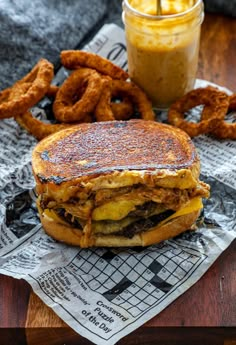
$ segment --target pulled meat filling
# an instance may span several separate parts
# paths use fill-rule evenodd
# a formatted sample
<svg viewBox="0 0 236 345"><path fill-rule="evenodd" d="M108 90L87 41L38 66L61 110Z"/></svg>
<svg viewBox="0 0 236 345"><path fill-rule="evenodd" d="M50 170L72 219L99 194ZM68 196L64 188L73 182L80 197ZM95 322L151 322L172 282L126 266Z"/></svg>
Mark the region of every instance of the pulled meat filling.
<svg viewBox="0 0 236 345"><path fill-rule="evenodd" d="M82 230L83 228L80 223L78 219L79 218L77 218L72 215L67 213L65 209L60 208L55 210L58 215L69 224L74 227L79 229Z"/></svg>
<svg viewBox="0 0 236 345"><path fill-rule="evenodd" d="M69 225L84 231L89 228L89 233L107 235L111 234L131 238L136 234L156 226L175 212L180 209L194 197L208 197L209 193L209 188L204 182L199 182L196 188L183 190L175 188L164 188L160 187L154 188L139 184L128 187L109 189L103 189L92 192L84 190L77 193L67 201L55 200L50 199L46 194L41 195L40 200L40 205L43 210L49 209L57 213L57 215L69 224ZM116 214L120 214L120 218L115 218Z"/></svg>

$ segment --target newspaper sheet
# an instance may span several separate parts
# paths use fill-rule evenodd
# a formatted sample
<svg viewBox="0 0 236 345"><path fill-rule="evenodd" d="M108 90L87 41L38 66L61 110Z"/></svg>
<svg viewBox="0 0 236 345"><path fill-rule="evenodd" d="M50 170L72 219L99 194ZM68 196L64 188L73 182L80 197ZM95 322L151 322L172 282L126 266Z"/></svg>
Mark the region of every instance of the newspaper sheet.
<svg viewBox="0 0 236 345"><path fill-rule="evenodd" d="M205 203L197 231L185 233L174 239L145 248L117 248L81 249L64 245L53 240L44 233L40 224L35 203L34 182L31 169L31 153L37 141L24 131L11 119L0 121L1 138L0 142L0 273L17 278L23 278L31 285L35 293L63 319L74 330L94 343L101 345L112 345L156 315L199 280L216 259L230 244L236 236L236 141L217 141L207 136L200 136L193 140L200 154L202 168L202 180L211 185L211 197ZM126 50L123 30L112 24L104 26L91 42L84 49L106 57L126 69ZM46 98L33 110L37 117L46 119L50 112L50 101ZM62 68L55 77L55 84L60 84L67 74L66 70ZM205 86L208 82L197 80L197 86ZM165 122L166 114L160 113L156 115ZM232 120L236 118L232 113Z"/></svg>

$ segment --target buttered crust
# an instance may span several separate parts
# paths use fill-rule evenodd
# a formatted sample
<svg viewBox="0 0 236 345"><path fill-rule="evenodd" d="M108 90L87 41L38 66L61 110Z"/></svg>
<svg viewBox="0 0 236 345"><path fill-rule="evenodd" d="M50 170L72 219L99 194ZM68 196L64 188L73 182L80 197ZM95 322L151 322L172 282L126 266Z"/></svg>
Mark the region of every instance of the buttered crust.
<svg viewBox="0 0 236 345"><path fill-rule="evenodd" d="M195 211L186 215L175 218L171 220L167 223L159 227L155 227L148 231L142 232L133 236L132 238L127 238L123 236L109 235L101 235L93 236L86 241L86 245L83 239L83 231L57 222L46 215L40 209L40 216L41 222L46 233L58 241L77 246L84 247L119 247L146 246L162 242L163 241L176 236L187 230L191 230L195 222L199 215L200 211Z"/></svg>
<svg viewBox="0 0 236 345"><path fill-rule="evenodd" d="M32 163L33 171L36 181L38 194L47 192L55 199L60 198L75 186L80 185L93 191L102 188L119 188L125 186L129 186L140 183L167 188L175 188L184 189L196 187L200 171L200 164L196 149L186 133L174 127L151 121L135 120L123 121L100 122L89 124L83 124L60 131L44 139L35 147L32 157Z"/></svg>

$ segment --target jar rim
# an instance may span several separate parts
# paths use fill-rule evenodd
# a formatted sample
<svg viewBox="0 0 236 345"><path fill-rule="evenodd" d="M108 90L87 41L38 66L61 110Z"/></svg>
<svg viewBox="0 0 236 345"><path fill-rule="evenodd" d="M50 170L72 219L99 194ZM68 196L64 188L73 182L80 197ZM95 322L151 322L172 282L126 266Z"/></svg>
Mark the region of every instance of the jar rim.
<svg viewBox="0 0 236 345"><path fill-rule="evenodd" d="M140 12L130 5L129 0L123 0L123 5L127 6L128 9L134 12L137 16L145 18L152 20L158 20L169 19L180 18L192 12L202 3L203 3L203 0L197 0L195 4L191 7L185 11L179 13L168 15L153 15Z"/></svg>

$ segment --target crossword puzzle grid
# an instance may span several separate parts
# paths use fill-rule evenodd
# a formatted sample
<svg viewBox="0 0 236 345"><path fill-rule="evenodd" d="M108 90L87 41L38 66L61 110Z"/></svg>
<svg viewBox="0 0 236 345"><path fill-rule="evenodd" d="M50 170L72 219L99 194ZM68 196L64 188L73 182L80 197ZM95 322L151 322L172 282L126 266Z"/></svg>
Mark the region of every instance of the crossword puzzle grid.
<svg viewBox="0 0 236 345"><path fill-rule="evenodd" d="M83 279L90 289L101 294L108 300L115 304L125 308L133 317L136 317L162 298L177 284L181 281L194 266L202 260L201 255L191 253L191 250L185 249L177 249L170 244L158 248L154 247L126 252L119 252L119 250L113 249L84 250L79 252L72 262L66 268L66 269L80 275L80 278Z"/></svg>

